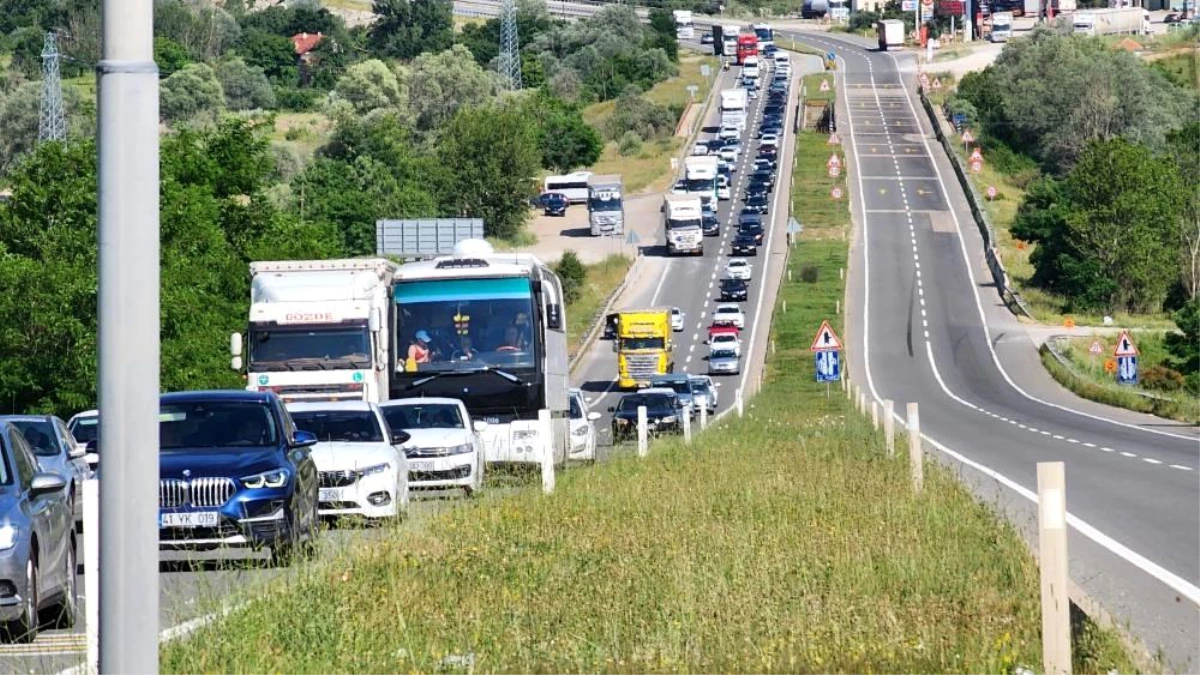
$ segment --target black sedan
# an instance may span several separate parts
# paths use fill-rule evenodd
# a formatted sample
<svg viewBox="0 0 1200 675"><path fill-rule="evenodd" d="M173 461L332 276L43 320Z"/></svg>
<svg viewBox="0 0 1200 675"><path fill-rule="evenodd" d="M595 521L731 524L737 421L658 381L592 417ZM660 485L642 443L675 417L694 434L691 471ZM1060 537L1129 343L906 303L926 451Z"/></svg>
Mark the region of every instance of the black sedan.
<svg viewBox="0 0 1200 675"><path fill-rule="evenodd" d="M701 35L700 42L705 45L713 44L714 38L711 33L706 33Z"/></svg>
<svg viewBox="0 0 1200 675"><path fill-rule="evenodd" d="M540 195L540 203L543 208L545 216L565 216L569 206L569 202L566 196L560 193L551 192Z"/></svg>
<svg viewBox="0 0 1200 675"><path fill-rule="evenodd" d="M761 244L765 233L762 217L758 214L743 212L739 217L738 232L752 235L755 239L755 244Z"/></svg>
<svg viewBox="0 0 1200 675"><path fill-rule="evenodd" d="M769 184L759 181L753 181L747 185L745 192L746 199L769 195L771 188Z"/></svg>
<svg viewBox="0 0 1200 675"><path fill-rule="evenodd" d="M759 157L766 157L775 158L778 154L778 150L777 146L771 145L760 146L759 153Z"/></svg>
<svg viewBox="0 0 1200 675"><path fill-rule="evenodd" d="M775 172L769 169L760 169L754 171L750 176L750 182L755 183L764 183L768 185L770 189L773 189L775 184Z"/></svg>
<svg viewBox="0 0 1200 675"><path fill-rule="evenodd" d="M743 212L756 213L766 215L769 211L769 197L765 194L761 194L745 199L743 206Z"/></svg>
<svg viewBox="0 0 1200 675"><path fill-rule="evenodd" d="M741 279L722 279L720 289L720 301L725 302L731 302L746 301L748 298L748 291L749 287L746 281ZM736 252L737 243L735 239L734 247ZM751 250L756 250L756 247L751 246Z"/></svg>
<svg viewBox="0 0 1200 675"><path fill-rule="evenodd" d="M702 233L706 236L718 236L720 233L720 222L716 216L711 214L706 214L702 219Z"/></svg>
<svg viewBox="0 0 1200 675"><path fill-rule="evenodd" d="M757 256L758 241L754 234L743 232L739 232L732 243L732 255L741 256Z"/></svg>
<svg viewBox="0 0 1200 675"><path fill-rule="evenodd" d="M632 393L624 395L615 407L610 407L609 411L613 413L612 426L612 435L614 442L637 438L638 408L644 406L647 413L648 432L652 435L681 431L681 421L683 414L682 404L674 392L662 392L657 391L649 393Z"/></svg>

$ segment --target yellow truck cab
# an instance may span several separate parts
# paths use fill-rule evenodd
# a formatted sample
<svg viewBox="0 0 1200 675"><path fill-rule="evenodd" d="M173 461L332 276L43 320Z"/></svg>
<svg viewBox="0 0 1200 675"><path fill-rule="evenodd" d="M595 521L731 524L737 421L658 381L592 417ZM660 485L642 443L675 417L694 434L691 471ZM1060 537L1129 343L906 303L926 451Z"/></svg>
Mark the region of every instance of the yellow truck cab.
<svg viewBox="0 0 1200 675"><path fill-rule="evenodd" d="M651 376L673 373L671 311L668 307L623 310L618 313L616 337L613 350L617 353L618 385L621 389L635 389L649 386Z"/></svg>

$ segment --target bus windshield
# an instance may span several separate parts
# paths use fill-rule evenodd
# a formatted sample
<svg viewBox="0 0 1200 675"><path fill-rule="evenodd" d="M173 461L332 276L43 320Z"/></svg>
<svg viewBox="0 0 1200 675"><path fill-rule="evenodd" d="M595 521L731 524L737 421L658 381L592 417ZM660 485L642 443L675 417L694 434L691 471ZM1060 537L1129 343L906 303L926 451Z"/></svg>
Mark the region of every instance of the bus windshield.
<svg viewBox="0 0 1200 675"><path fill-rule="evenodd" d="M396 371L403 372L470 370L490 365L505 370L534 367L538 360L540 342L537 332L530 279L523 277L498 278L436 279L408 281L397 284L395 292L397 349Z"/></svg>
<svg viewBox="0 0 1200 675"><path fill-rule="evenodd" d="M689 193L708 192L716 191L716 177L711 178L692 178L686 180L686 188Z"/></svg>

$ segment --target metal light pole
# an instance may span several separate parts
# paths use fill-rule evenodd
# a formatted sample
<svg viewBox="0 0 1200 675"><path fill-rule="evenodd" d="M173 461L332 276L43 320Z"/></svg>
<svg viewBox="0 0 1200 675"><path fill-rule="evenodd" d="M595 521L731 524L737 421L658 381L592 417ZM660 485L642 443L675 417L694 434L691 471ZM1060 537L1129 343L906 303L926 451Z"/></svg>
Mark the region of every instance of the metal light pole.
<svg viewBox="0 0 1200 675"><path fill-rule="evenodd" d="M99 383L100 439L106 450L100 481L100 673L157 674L159 617L157 500L158 474L158 410L160 354L159 327L159 99L158 70L153 58L153 0L102 0L102 59L98 64L99 210Z"/></svg>

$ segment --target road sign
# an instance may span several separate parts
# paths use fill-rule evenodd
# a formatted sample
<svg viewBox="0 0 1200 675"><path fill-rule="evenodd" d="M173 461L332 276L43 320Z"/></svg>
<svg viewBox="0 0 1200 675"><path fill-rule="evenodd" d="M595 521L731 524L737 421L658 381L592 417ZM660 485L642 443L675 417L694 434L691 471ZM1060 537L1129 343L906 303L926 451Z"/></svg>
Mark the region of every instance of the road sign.
<svg viewBox="0 0 1200 675"><path fill-rule="evenodd" d="M825 56L826 60L831 61L836 61L836 54L832 51L828 51Z"/></svg>
<svg viewBox="0 0 1200 675"><path fill-rule="evenodd" d="M631 229L628 233L625 239L625 242L632 245L640 243L640 237Z"/></svg>
<svg viewBox="0 0 1200 675"><path fill-rule="evenodd" d="M840 200L843 194L841 187L836 186L831 189L831 197L836 200Z"/></svg>
<svg viewBox="0 0 1200 675"><path fill-rule="evenodd" d="M698 86L693 84L694 85L688 85L684 88L688 91L692 100L694 101L696 97L696 94L698 90Z"/></svg>
<svg viewBox="0 0 1200 675"><path fill-rule="evenodd" d="M943 87L940 81L940 78L935 78L932 83L932 87L935 91Z"/></svg>
<svg viewBox="0 0 1200 675"><path fill-rule="evenodd" d="M987 189L987 195L990 200L994 200L998 193L996 186L989 186Z"/></svg>
<svg viewBox="0 0 1200 675"><path fill-rule="evenodd" d="M821 350L814 353L815 359L816 382L830 382L841 380L840 355L840 351L836 350Z"/></svg>
<svg viewBox="0 0 1200 675"><path fill-rule="evenodd" d="M1135 385L1138 381L1138 360L1136 356L1122 356L1117 358L1117 366L1116 379L1118 384L1123 385Z"/></svg>
<svg viewBox="0 0 1200 675"><path fill-rule="evenodd" d="M982 168L982 161L971 161L971 168L972 172L977 173L981 172Z"/></svg>
<svg viewBox="0 0 1200 675"><path fill-rule="evenodd" d="M708 78L711 74L711 67L707 64L702 64L700 68L701 73L702 77Z"/></svg>
<svg viewBox="0 0 1200 675"><path fill-rule="evenodd" d="M1110 358L1105 360L1104 367L1106 374L1115 374L1117 371L1117 363L1116 359Z"/></svg>
<svg viewBox="0 0 1200 675"><path fill-rule="evenodd" d="M911 12L916 11L918 5L917 0L902 0L901 7L902 11L907 12Z"/></svg>
<svg viewBox="0 0 1200 675"><path fill-rule="evenodd" d="M834 7L830 8L831 18L840 21L844 21L848 19L850 12L848 7Z"/></svg>
<svg viewBox="0 0 1200 675"><path fill-rule="evenodd" d="M836 166L837 165L833 165L828 168L828 173L829 177L837 178L840 174L840 167Z"/></svg>
<svg viewBox="0 0 1200 675"><path fill-rule="evenodd" d="M838 134L834 133L830 135L828 142L829 145L840 145L840 139Z"/></svg>
<svg viewBox="0 0 1200 675"><path fill-rule="evenodd" d="M1122 331L1118 338L1117 343L1113 352L1113 356L1118 358L1125 357L1135 357L1139 355L1138 351L1135 344L1130 337L1127 331Z"/></svg>
<svg viewBox="0 0 1200 675"><path fill-rule="evenodd" d="M842 344L826 319L822 323L816 335L810 348L811 351L834 350L838 350L842 349Z"/></svg>
<svg viewBox="0 0 1200 675"><path fill-rule="evenodd" d="M1089 353L1093 355L1097 355L1103 352L1103 348L1099 339L1095 339L1089 348Z"/></svg>
<svg viewBox="0 0 1200 675"><path fill-rule="evenodd" d="M793 217L789 217L787 228L787 232L790 234L797 234L803 232L803 226Z"/></svg>
<svg viewBox="0 0 1200 675"><path fill-rule="evenodd" d="M840 159L836 153L832 153L830 157L827 162L827 167L838 166L840 167L841 164Z"/></svg>
<svg viewBox="0 0 1200 675"><path fill-rule="evenodd" d="M829 81L823 78L819 87L819 91L826 92L830 91Z"/></svg>
<svg viewBox="0 0 1200 675"><path fill-rule="evenodd" d="M962 139L963 143L968 144L974 142L975 138L969 129L963 131L962 135Z"/></svg>
<svg viewBox="0 0 1200 675"><path fill-rule="evenodd" d="M983 160L982 154L979 147L975 147L970 155L970 159L972 162L977 161L982 162Z"/></svg>

